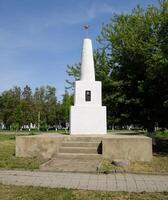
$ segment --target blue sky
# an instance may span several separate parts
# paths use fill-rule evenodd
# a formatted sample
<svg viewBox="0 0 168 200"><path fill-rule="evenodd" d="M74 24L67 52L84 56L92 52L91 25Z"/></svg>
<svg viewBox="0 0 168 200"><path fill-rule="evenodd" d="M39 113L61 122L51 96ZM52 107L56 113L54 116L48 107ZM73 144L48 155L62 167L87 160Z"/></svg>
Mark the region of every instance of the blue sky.
<svg viewBox="0 0 168 200"><path fill-rule="evenodd" d="M80 61L82 42L84 36L83 25L86 24L90 24L91 28L89 32L89 35L92 40L94 49L98 46L96 39L97 35L100 33L103 22L107 24L113 13L129 12L138 4L145 7L149 4L157 4L158 0L76 0L0 0L0 92L13 87L15 85L23 87L27 84L33 89L43 85L51 85L56 87L59 99L64 92L65 86L66 85L65 80L67 78L66 71L67 64L73 64Z"/></svg>

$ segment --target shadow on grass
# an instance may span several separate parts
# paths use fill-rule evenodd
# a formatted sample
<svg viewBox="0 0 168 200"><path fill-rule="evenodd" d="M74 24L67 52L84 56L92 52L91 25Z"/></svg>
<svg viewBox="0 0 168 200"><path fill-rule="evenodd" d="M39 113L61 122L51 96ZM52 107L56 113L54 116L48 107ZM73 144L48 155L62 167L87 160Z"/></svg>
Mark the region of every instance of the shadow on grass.
<svg viewBox="0 0 168 200"><path fill-rule="evenodd" d="M163 156L167 155L168 157L168 138L157 138L156 136L155 140L156 144L154 146L153 144L153 149L154 153L159 153L161 155L165 155Z"/></svg>

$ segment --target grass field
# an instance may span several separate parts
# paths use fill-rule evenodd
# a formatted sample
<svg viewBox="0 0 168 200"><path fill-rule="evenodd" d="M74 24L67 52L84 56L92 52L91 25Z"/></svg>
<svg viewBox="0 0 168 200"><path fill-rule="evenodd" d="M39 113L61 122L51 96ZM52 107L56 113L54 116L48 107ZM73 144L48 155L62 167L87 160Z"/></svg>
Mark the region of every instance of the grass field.
<svg viewBox="0 0 168 200"><path fill-rule="evenodd" d="M167 200L168 198L168 192L158 193L148 193L144 192L140 193L117 192L103 192L91 191L81 190L61 189L46 188L38 187L34 187L12 186L0 185L0 200L103 200L101 199L110 200Z"/></svg>

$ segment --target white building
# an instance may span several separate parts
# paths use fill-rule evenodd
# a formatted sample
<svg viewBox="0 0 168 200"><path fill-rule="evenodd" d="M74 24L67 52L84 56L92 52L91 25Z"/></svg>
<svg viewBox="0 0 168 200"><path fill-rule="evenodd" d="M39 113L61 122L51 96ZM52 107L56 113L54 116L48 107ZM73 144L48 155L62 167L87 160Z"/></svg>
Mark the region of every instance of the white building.
<svg viewBox="0 0 168 200"><path fill-rule="evenodd" d="M82 58L81 65L81 77L80 81L76 81L75 84L75 93L74 106L71 106L70 115L70 133L71 135L76 134L106 134L107 132L106 117L106 107L102 105L101 81L95 81L95 73L93 56L92 43L90 39L86 38L85 38L83 42Z"/></svg>

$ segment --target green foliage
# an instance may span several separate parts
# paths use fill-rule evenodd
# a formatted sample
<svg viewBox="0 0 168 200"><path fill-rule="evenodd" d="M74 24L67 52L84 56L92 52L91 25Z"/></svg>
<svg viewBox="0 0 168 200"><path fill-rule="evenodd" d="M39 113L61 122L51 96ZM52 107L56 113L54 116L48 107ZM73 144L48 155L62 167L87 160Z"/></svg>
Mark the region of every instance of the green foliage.
<svg viewBox="0 0 168 200"><path fill-rule="evenodd" d="M56 88L51 86L36 88L34 93L32 92L30 87L26 86L22 91L20 87L15 87L12 89L3 92L0 96L0 123L4 124L6 129L10 129L16 131L24 129L23 126L29 127L30 132L30 125L34 123L39 131L46 131L50 129L55 129L59 125L65 126L66 123L69 122L69 112L70 106L73 102L73 97L67 93L66 91L62 102L57 102L56 92Z"/></svg>
<svg viewBox="0 0 168 200"><path fill-rule="evenodd" d="M11 130L16 131L20 130L19 129L19 123L15 122L16 123L12 123L11 126Z"/></svg>
<svg viewBox="0 0 168 200"><path fill-rule="evenodd" d="M108 96L113 104L113 112L117 112L117 118L124 121L121 123L130 124L137 124L147 128L149 132L153 132L156 121L162 127L167 126L168 119L167 114L168 110L166 106L166 103L168 99L168 90L166 86L168 83L168 58L166 50L167 32L167 26L164 25L168 23L168 5L165 0L158 8L150 6L145 10L138 6L138 7L133 10L131 14L114 15L110 23L104 26L101 34L98 39L110 57L111 68L112 70L111 77L112 83L111 91L111 95ZM112 88L117 88L115 92Z"/></svg>
<svg viewBox="0 0 168 200"><path fill-rule="evenodd" d="M73 96L68 94L68 93L66 90L64 95L63 95L62 110L63 121L64 125L69 122L69 118L70 112L69 114L70 110L70 107L73 103Z"/></svg>
<svg viewBox="0 0 168 200"><path fill-rule="evenodd" d="M163 130L161 131L162 130L156 132L156 137L159 138L163 138L168 139L168 130Z"/></svg>
<svg viewBox="0 0 168 200"><path fill-rule="evenodd" d="M70 65L72 66L68 65L67 64L67 69L66 71L71 80L66 80L67 85L68 84L66 88L66 89L70 89L74 90L74 83L75 81L80 79L80 69L81 63L77 63L79 64Z"/></svg>
<svg viewBox="0 0 168 200"><path fill-rule="evenodd" d="M47 131L48 129L48 127L46 121L40 121L40 131Z"/></svg>
<svg viewBox="0 0 168 200"><path fill-rule="evenodd" d="M4 124L7 127L5 128L9 128L11 123L12 123L14 118L16 118L16 114L18 107L17 107L20 102L21 89L18 87L14 87L14 88L7 91L4 91L1 96L0 101L0 107L1 119L0 119ZM18 118L17 121L18 123Z"/></svg>

